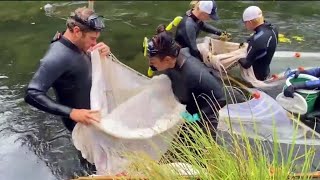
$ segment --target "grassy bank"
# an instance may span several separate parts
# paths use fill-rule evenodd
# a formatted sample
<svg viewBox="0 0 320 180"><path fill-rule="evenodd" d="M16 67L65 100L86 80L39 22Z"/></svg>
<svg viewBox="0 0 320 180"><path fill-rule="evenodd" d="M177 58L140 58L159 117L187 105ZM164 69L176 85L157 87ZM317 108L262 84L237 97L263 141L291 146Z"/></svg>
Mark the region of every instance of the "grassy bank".
<svg viewBox="0 0 320 180"><path fill-rule="evenodd" d="M309 175L311 162L315 155L315 151L311 148L305 151L303 156L294 154L294 142L289 149L289 156L285 157L281 156L281 145L275 140L272 147L273 157L268 156L267 147L261 141L251 139L244 134L240 135L236 135L228 134L229 138L218 136L217 141L196 125L188 126L182 133L187 138L177 140L173 142L172 147L165 157L160 163L155 162L142 155L134 156L132 165L128 173L132 175L136 173L150 179L187 179L180 174L192 174L201 179L244 179L248 180L265 179L290 179L294 178L293 173L296 167L296 161L302 158L306 160L299 166L303 175L298 177L300 179L312 179ZM175 170L178 164L169 164L173 162L187 163L191 166L187 167L182 165L177 169L183 169L188 170L180 173Z"/></svg>
<svg viewBox="0 0 320 180"><path fill-rule="evenodd" d="M195 175L199 179L243 179L247 180L266 179L289 179L298 178L293 176L295 171L301 173L298 179L311 179L308 173L312 172L312 166L316 151L315 146L311 145L301 145L301 139L297 145L296 141L301 133L301 127L297 120L293 121L294 126L289 128L294 128L291 141L286 144L278 138L278 133L276 119L272 119L273 124L272 141L265 139L257 138L253 138L253 135L246 131L244 124L240 123L240 132L233 134L232 125L229 127L229 131L220 131L215 135L209 130L210 124L202 124L201 128L199 124L186 122L178 137L172 144L171 149L165 154L160 162L153 161L142 155L136 155L132 157L134 162L129 170L133 174L137 173L151 179L186 179L186 177L180 175ZM308 135L304 134L304 139L314 139L314 134ZM251 94L242 89L246 95L245 100L251 99ZM252 124L254 130L257 137L259 133L256 124ZM227 93L231 96L235 96L239 99L240 94ZM180 172L174 170L180 168ZM235 101L231 102L229 98L231 104L236 103ZM303 152L298 150L303 148ZM176 162L186 164L178 164Z"/></svg>

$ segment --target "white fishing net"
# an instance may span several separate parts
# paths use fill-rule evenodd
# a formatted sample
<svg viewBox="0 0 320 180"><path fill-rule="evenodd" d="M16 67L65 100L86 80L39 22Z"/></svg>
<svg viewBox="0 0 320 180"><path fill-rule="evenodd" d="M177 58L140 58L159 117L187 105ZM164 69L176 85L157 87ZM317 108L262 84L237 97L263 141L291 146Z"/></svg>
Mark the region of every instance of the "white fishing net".
<svg viewBox="0 0 320 180"><path fill-rule="evenodd" d="M264 81L261 81L256 78L252 67L245 69L240 66L239 65L238 61L243 58L247 57L247 50L249 44L245 43L240 47L240 43L228 42L215 39L209 37L205 37L203 41L197 44L199 50L203 57L204 62L207 66L215 69L222 73L223 75L227 75L229 70L236 67L240 67L240 72L242 77L245 81L250 83L254 87L265 89L271 88L279 85L284 83L284 79L278 79L270 78Z"/></svg>
<svg viewBox="0 0 320 180"><path fill-rule="evenodd" d="M72 132L72 136L75 147L81 151L83 157L96 166L98 175L113 175L125 171L130 162L124 153L133 152L142 152L146 153L154 160L158 161L164 153L168 150L170 143L183 121L180 115L185 110L185 106L179 103L175 98L171 88L171 80L165 75L156 76L150 79L140 74L121 63L113 56L101 59L97 51L92 53L92 69L93 73L91 95L91 109L96 110L101 110L102 121L99 123L94 123L94 126L88 126L78 123Z"/></svg>
<svg viewBox="0 0 320 180"><path fill-rule="evenodd" d="M260 97L256 99L254 98L242 103L230 104L222 108L219 112L219 120L218 129L224 131L229 131L230 133L241 134L243 133L252 138L257 138L272 141L277 138L278 142L291 143L294 141L298 144L320 144L320 135L300 122L293 120L284 108L273 98L264 92L254 89L250 89L251 93L256 92L260 93ZM228 75L228 71L236 67L240 67L240 73L243 80L252 84L253 87L264 90L268 90L283 85L286 79L285 76L275 79L270 78L264 81L257 80L254 74L252 67L245 69L238 65L238 60L247 56L247 50L248 44L245 43L241 46L237 43L222 41L208 37L205 37L202 42L198 42L198 47L202 55L206 65L219 71L224 75ZM316 137L316 141L311 137Z"/></svg>
<svg viewBox="0 0 320 180"><path fill-rule="evenodd" d="M246 102L234 104L230 104L222 108L219 112L219 120L218 129L224 131L228 131L235 134L244 134L249 137L254 138L271 141L277 140L277 142L289 144L293 143L298 144L313 144L320 145L320 135L302 123L296 120L290 118L290 116L281 106L277 101L262 91L258 91L260 94L260 98L254 98ZM252 91L257 91L257 90L252 89Z"/></svg>

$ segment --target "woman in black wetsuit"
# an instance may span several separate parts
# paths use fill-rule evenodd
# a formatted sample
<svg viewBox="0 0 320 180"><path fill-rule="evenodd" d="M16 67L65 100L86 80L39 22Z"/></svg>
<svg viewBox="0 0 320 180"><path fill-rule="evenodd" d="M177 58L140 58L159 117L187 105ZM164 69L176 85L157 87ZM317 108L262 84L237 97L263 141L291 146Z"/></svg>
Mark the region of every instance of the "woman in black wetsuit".
<svg viewBox="0 0 320 180"><path fill-rule="evenodd" d="M194 4L192 9L186 12L182 20L177 27L175 36L175 40L182 48L186 47L190 48L191 55L202 61L202 57L199 50L198 51L196 40L201 30L202 31L224 37L229 39L230 34L224 31L218 29L205 22L210 19L217 20L219 19L217 13L217 6L215 0L210 0L206 1L198 1Z"/></svg>
<svg viewBox="0 0 320 180"><path fill-rule="evenodd" d="M172 83L173 92L179 101L186 106L187 111L191 114L201 113L201 117L213 127L210 130L212 135L215 135L215 129L217 128L218 120L218 110L226 104L222 82L210 72L208 68L195 57L190 54L189 48L181 48L175 41L171 34L165 31L157 30L158 34L148 41L146 49L150 67L167 75L170 79ZM203 123L201 119L199 122L201 127ZM200 110L199 113L198 106Z"/></svg>

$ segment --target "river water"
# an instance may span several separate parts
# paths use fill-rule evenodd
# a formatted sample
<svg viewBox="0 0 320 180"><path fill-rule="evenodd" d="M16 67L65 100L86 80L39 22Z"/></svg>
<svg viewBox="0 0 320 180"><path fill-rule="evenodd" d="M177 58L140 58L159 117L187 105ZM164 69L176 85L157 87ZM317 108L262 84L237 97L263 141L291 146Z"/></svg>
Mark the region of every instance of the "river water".
<svg viewBox="0 0 320 180"><path fill-rule="evenodd" d="M0 179L17 180L15 179L34 180L68 179L76 172L81 171L77 155L67 132L58 117L43 113L25 104L23 100L25 88L37 67L49 44L56 31L64 31L66 21L62 19L67 17L72 10L87 5L87 1L71 2L44 1L38 2L34 1L8 2L2 1L0 5L1 9L0 16L0 27L2 34L0 38L0 124ZM148 64L141 54L142 41L144 36L150 37L154 32L158 24L163 23L167 24L176 16L181 15L187 10L189 2L185 1L120 1L116 2L110 1L99 1L95 3L95 10L106 18L107 29L102 35L101 39L109 45L114 55L121 61L139 71L145 73ZM291 39L292 43L280 43L277 50L303 51L318 52L320 43L320 2L278 1L269 1L256 2L252 1L234 2L218 1L220 20L212 24L233 34L233 41L242 42L250 33L245 31L241 18L242 12L248 5L259 5L264 12L266 19L279 27L279 32ZM55 12L53 16L47 16L42 8L47 3L55 4ZM304 36L305 41L301 42L294 40L291 36ZM284 68L289 64L283 64Z"/></svg>

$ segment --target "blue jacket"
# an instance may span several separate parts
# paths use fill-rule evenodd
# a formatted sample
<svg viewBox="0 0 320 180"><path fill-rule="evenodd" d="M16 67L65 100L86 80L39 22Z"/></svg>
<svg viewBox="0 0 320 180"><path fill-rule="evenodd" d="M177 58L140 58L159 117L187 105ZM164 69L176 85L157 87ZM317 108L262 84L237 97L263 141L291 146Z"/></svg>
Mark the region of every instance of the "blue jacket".
<svg viewBox="0 0 320 180"><path fill-rule="evenodd" d="M320 89L320 79L316 80L308 81L305 83L307 89ZM316 67L318 68L314 68L307 70L306 70L301 73L307 74L320 78L320 67Z"/></svg>

